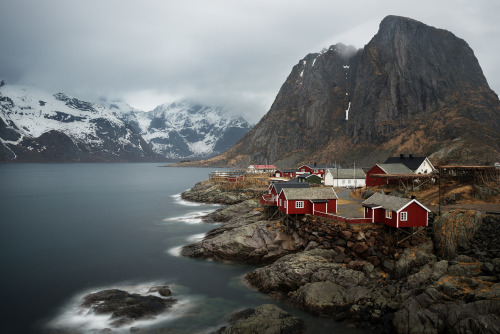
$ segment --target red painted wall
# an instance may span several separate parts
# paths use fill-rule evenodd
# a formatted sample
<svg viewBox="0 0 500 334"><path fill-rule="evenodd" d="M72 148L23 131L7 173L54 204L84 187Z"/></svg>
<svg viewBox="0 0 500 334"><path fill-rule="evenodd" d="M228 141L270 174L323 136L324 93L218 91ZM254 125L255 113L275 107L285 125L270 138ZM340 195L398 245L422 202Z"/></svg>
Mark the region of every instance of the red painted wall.
<svg viewBox="0 0 500 334"><path fill-rule="evenodd" d="M287 212L285 207L284 207L286 200L283 192L282 191L278 198L277 203L278 206L281 212L285 213ZM282 203L280 204L280 199Z"/></svg>
<svg viewBox="0 0 500 334"><path fill-rule="evenodd" d="M376 165L370 169L366 174L366 186L371 187L373 187L386 184L387 180L380 178L372 178L371 175L374 174L386 174L381 168Z"/></svg>
<svg viewBox="0 0 500 334"><path fill-rule="evenodd" d="M327 213L327 203L315 203L314 205L313 203L314 209L315 211L324 212L322 213Z"/></svg>
<svg viewBox="0 0 500 334"><path fill-rule="evenodd" d="M301 166L298 170L298 172L303 173L303 172L310 173L311 173L312 175L313 171L310 167L306 166Z"/></svg>
<svg viewBox="0 0 500 334"><path fill-rule="evenodd" d="M336 205L337 200L335 199L328 199L328 213L336 213L337 211L337 203Z"/></svg>
<svg viewBox="0 0 500 334"><path fill-rule="evenodd" d="M367 218L372 218L373 214L373 209L368 207L364 207L364 217Z"/></svg>
<svg viewBox="0 0 500 334"><path fill-rule="evenodd" d="M414 202L408 206L400 212L407 212L407 221L403 221L399 220L399 227L410 227L423 226L427 226L427 211L418 204Z"/></svg>
<svg viewBox="0 0 500 334"><path fill-rule="evenodd" d="M289 200L288 203L289 207L288 208L288 214L312 214L312 203L308 200L300 200L304 202L304 207L302 208L296 208L295 206L297 201L301 201L299 200Z"/></svg>

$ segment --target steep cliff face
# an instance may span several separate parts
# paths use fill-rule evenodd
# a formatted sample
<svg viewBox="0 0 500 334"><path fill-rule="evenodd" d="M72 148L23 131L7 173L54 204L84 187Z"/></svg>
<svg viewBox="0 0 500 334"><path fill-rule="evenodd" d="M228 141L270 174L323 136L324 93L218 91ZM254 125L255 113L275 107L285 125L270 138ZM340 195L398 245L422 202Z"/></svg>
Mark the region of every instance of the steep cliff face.
<svg viewBox="0 0 500 334"><path fill-rule="evenodd" d="M336 161L346 164L355 160L367 165L382 160L391 154L408 153L429 155L450 162L464 160L458 152L468 151L467 157L477 163L493 161L500 153L500 107L498 97L489 87L476 58L467 43L450 32L434 28L409 18L388 16L381 22L379 31L362 50L338 44L320 53L309 54L294 67L279 92L270 110L253 129L225 154L207 161L208 164L244 165L251 161L257 163L266 161L286 165L315 161L324 163Z"/></svg>

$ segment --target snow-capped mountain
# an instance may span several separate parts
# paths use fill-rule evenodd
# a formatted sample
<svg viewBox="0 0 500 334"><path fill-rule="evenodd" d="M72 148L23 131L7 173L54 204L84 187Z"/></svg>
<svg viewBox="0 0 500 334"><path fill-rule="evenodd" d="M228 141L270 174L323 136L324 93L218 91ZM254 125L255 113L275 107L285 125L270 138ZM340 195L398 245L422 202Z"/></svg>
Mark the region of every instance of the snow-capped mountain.
<svg viewBox="0 0 500 334"><path fill-rule="evenodd" d="M32 87L5 85L2 80L0 87L0 161L153 161L159 159L140 135L124 122L117 117L108 109L98 105L73 98L61 93L52 95Z"/></svg>
<svg viewBox="0 0 500 334"><path fill-rule="evenodd" d="M185 103L162 105L149 112L144 112L133 108L121 100L112 100L102 99L96 103L87 102L59 93L52 95L33 87L10 85L6 85L0 80L0 161L157 161L204 158L222 153L236 143L251 127L244 119L226 117L221 109Z"/></svg>
<svg viewBox="0 0 500 334"><path fill-rule="evenodd" d="M122 105L117 100L106 105L114 110L117 116L129 124L148 142L156 153L171 159L190 158L204 158L220 154L234 145L251 128L250 124L240 117L227 117L222 109L181 102L161 105L149 112L141 112Z"/></svg>

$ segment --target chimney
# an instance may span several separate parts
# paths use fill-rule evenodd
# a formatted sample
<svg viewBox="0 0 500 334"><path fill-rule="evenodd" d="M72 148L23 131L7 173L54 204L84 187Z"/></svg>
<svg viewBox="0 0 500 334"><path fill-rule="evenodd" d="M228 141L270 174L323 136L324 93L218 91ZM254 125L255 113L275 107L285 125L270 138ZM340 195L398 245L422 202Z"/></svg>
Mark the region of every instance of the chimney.
<svg viewBox="0 0 500 334"><path fill-rule="evenodd" d="M413 194L411 197L412 200L416 198Z"/></svg>
<svg viewBox="0 0 500 334"><path fill-rule="evenodd" d="M409 158L412 159L413 159L413 154L409 154Z"/></svg>
<svg viewBox="0 0 500 334"><path fill-rule="evenodd" d="M314 167L318 166L317 165L316 161L315 163L314 161Z"/></svg>
<svg viewBox="0 0 500 334"><path fill-rule="evenodd" d="M400 154L400 159L404 159L405 157L405 155L404 154Z"/></svg>

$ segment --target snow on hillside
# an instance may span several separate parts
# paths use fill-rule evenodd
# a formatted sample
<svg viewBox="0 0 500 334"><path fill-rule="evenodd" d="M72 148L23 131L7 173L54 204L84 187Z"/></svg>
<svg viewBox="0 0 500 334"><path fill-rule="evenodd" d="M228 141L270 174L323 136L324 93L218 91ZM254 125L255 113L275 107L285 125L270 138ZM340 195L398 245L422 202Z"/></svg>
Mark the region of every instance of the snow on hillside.
<svg viewBox="0 0 500 334"><path fill-rule="evenodd" d="M141 112L122 109L115 111L117 115L137 128L142 136L152 147L155 152L170 158L199 158L211 156L221 153L230 147L251 128L250 124L240 117L228 117L221 108L216 108L192 104L185 102L178 102L170 104L164 104L148 112Z"/></svg>
<svg viewBox="0 0 500 334"><path fill-rule="evenodd" d="M0 155L9 150L7 161L16 155L12 146L21 146L32 151L34 146L25 143L25 139L33 139L54 131L64 134L81 150L95 156L113 155L119 158L122 150L131 151L143 150L143 145L149 145L148 151L152 154L156 153L168 159L201 158L212 156L227 150L252 127L244 119L226 116L222 109L190 104L185 102L160 105L152 111L144 112L131 107L122 100L109 100L103 97L96 103L86 102L66 95L62 93L50 94L33 87L10 85L1 85L0 90ZM97 147L100 151L95 153Z"/></svg>
<svg viewBox="0 0 500 334"><path fill-rule="evenodd" d="M71 98L61 93L52 95L32 87L9 85L5 85L0 88L0 95L5 97L0 103L3 110L0 116L6 124L13 122L21 135L19 142L25 137L36 138L49 131L54 130L60 131L75 139L92 142L100 142L96 132L96 124L90 121L99 118L107 119L109 122L118 126L124 126L124 123L106 109L102 107L86 102Z"/></svg>

